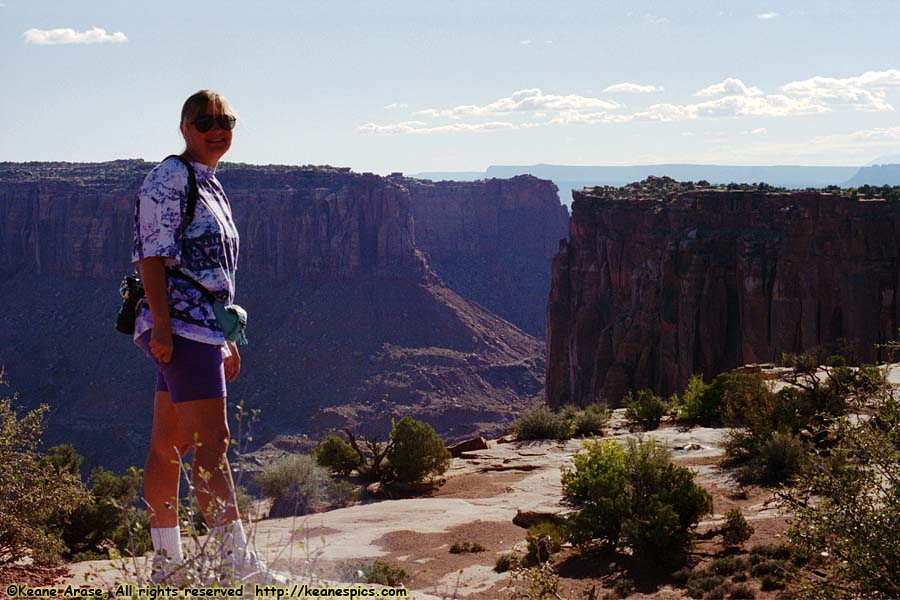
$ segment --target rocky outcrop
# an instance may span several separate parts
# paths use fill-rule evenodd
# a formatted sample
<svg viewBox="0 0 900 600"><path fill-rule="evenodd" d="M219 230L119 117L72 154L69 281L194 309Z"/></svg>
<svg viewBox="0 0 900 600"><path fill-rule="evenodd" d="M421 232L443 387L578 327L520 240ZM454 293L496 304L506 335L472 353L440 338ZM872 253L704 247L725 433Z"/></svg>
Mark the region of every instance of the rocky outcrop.
<svg viewBox="0 0 900 600"><path fill-rule="evenodd" d="M249 346L244 350L242 374L229 388L229 399L263 411L252 436L256 445L282 435L307 435L314 439L327 429L348 426L382 439L396 417L408 415L430 422L448 441L497 433L543 386L543 352L541 342L444 285L416 245L411 192L399 181L332 167L265 167L223 164L218 173L229 196L241 237L236 301L249 310ZM92 465L125 466L142 462L151 422L152 367L126 336L113 332L119 278L129 269L134 194L151 164L139 160L87 165L44 163L0 164L0 361L23 402L51 404L47 441L73 443Z"/></svg>
<svg viewBox="0 0 900 600"><path fill-rule="evenodd" d="M594 188L575 192L568 243L562 242L553 262L548 315L547 401L552 405L603 400L616 404L628 389L649 387L664 395L681 389L694 372L708 377L746 363L778 362L783 352L818 351L849 351L864 361L881 358L876 344L896 339L900 314L900 210L896 204L877 200L858 200L834 194L813 192L778 192L767 189L703 189L665 179L652 178L623 188Z"/></svg>
<svg viewBox="0 0 900 600"><path fill-rule="evenodd" d="M507 179L491 179L469 182L447 181L436 182L392 176L389 180L399 183L409 190L415 227L416 246L427 252L434 270L450 287L535 336L543 337L546 323L546 301L549 290L550 264L559 239L565 237L568 224L568 209L560 203L555 185L549 181L523 175Z"/></svg>

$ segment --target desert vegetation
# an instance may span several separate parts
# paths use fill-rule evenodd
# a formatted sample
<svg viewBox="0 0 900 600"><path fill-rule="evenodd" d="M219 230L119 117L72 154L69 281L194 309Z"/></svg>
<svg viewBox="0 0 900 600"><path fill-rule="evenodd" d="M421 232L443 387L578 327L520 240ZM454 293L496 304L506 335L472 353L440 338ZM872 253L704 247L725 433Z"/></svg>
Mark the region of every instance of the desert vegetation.
<svg viewBox="0 0 900 600"><path fill-rule="evenodd" d="M529 440L552 439L563 440L579 437L601 436L610 418L610 412L604 403L596 403L580 408L571 405L567 405L557 412L545 404L539 403L531 406L522 413L512 426L515 436L520 440Z"/></svg>

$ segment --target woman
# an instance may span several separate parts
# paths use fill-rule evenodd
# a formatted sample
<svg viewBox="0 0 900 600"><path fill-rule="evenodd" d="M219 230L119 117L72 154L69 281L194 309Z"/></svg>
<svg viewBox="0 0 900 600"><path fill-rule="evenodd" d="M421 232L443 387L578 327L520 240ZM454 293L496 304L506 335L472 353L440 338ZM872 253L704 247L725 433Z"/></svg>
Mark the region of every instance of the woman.
<svg viewBox="0 0 900 600"><path fill-rule="evenodd" d="M152 542L155 550L152 580L181 579L178 567L184 563L177 514L181 456L192 450L192 478L203 515L213 535L220 536L224 565L237 577L273 582L275 578L247 547L247 539L238 514L233 483L226 455L230 435L226 415L226 381L233 381L240 374L241 358L235 343L226 341L211 306L197 282L227 305L233 301L238 239L228 199L215 175L217 163L230 147L236 118L225 98L214 92L203 90L189 97L182 107L180 127L186 146L183 155L195 175L198 198L192 220L185 219L189 182L188 166L173 156L165 160L148 174L139 190L132 261L139 266L146 296L138 306L135 340L158 366L151 442L144 472L144 493L150 512Z"/></svg>

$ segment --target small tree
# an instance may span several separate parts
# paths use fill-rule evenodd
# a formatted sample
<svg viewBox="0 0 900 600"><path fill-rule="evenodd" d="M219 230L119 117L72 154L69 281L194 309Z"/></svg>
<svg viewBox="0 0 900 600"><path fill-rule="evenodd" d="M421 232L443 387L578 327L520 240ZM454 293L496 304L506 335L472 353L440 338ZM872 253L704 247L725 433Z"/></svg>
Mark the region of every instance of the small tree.
<svg viewBox="0 0 900 600"><path fill-rule="evenodd" d="M626 406L625 417L628 422L641 428L646 431L658 429L662 418L669 412L669 405L661 398L648 389L639 390L635 398L629 390L624 401Z"/></svg>
<svg viewBox="0 0 900 600"><path fill-rule="evenodd" d="M838 418L833 426L840 443L827 458L814 461L811 473L799 480L796 488L784 490L783 495L795 517L789 536L800 556L822 558L823 552L832 568L828 580L817 584L817 588L833 598L900 598L900 543L897 533L900 529L900 401L887 383L883 380L876 394L855 398L855 410L870 412L869 419Z"/></svg>
<svg viewBox="0 0 900 600"><path fill-rule="evenodd" d="M101 467L96 467L91 473L89 480L91 503L80 507L62 520L62 537L68 548L67 557L76 560L98 559L105 556L107 544L111 544L120 551L139 555L150 549L149 518L145 511L137 507L143 471L131 466L121 477Z"/></svg>
<svg viewBox="0 0 900 600"><path fill-rule="evenodd" d="M16 561L29 556L37 563L52 563L66 550L58 532L47 525L53 515L66 515L89 500L87 493L70 468L58 469L41 462L42 457L38 450L43 430L43 418L48 409L45 404L20 416L12 405L18 396L0 398L0 565ZM0 372L0 385L5 385L2 372Z"/></svg>
<svg viewBox="0 0 900 600"><path fill-rule="evenodd" d="M313 451L313 457L319 465L326 468L339 475L348 475L361 464L361 459L359 455L350 444L335 434L329 433L324 440Z"/></svg>
<svg viewBox="0 0 900 600"><path fill-rule="evenodd" d="M693 481L693 472L670 462L670 452L656 441L630 440L626 451L613 440L585 442L585 451L574 456L575 470L563 467L562 480L566 496L579 508L568 519L567 530L570 540L582 546L598 544L610 549L630 548L637 558L670 564L682 561L693 543L693 529L712 508L711 495Z"/></svg>
<svg viewBox="0 0 900 600"><path fill-rule="evenodd" d="M735 507L726 513L725 523L719 529L719 534L722 535L724 545L730 547L735 547L740 546L751 537L754 532L754 528L748 523L740 510Z"/></svg>
<svg viewBox="0 0 900 600"><path fill-rule="evenodd" d="M407 416L394 423L391 433L391 447L387 457L393 473L401 483L413 483L431 477L443 474L450 465L451 456L432 426Z"/></svg>

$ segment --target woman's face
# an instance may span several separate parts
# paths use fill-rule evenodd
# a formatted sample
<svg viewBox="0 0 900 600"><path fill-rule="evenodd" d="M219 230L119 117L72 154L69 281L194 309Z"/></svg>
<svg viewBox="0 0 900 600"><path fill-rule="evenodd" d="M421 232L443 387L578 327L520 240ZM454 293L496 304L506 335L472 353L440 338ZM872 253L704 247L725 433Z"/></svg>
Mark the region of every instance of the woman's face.
<svg viewBox="0 0 900 600"><path fill-rule="evenodd" d="M197 120L207 115L218 118L222 113L215 113L213 107L208 107L207 111L197 116L193 122L182 123L181 129L185 140L189 158L197 162L213 167L229 149L231 144L233 131L222 128L217 119L213 119L212 127L208 131L202 132L198 130Z"/></svg>

